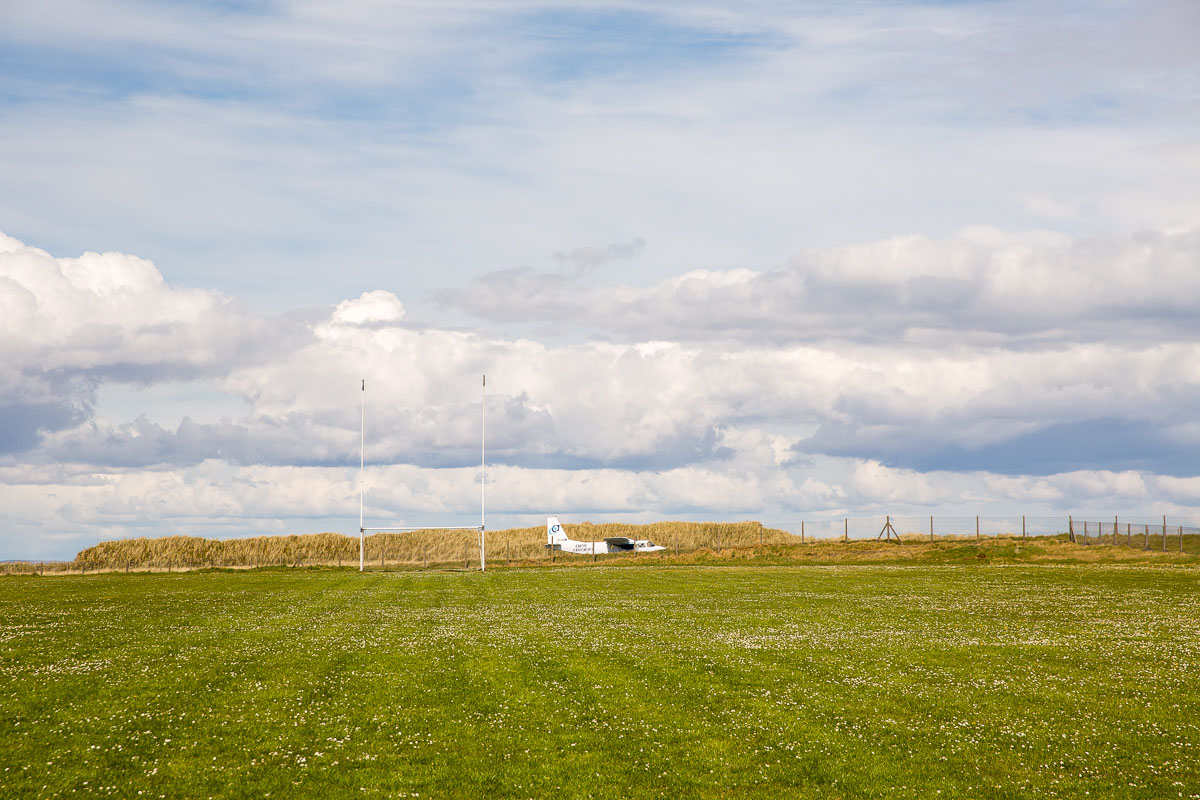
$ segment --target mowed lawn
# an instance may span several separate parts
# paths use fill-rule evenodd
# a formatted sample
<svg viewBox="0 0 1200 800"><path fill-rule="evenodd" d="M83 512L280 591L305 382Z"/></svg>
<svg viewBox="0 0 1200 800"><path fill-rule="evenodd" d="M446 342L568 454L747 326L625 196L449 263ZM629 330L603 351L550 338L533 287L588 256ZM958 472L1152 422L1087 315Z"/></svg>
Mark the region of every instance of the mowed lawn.
<svg viewBox="0 0 1200 800"><path fill-rule="evenodd" d="M485 574L292 570L0 579L0 796L7 797L675 797L1200 797L1200 571L1182 566L1037 566L643 567L497 570Z"/></svg>

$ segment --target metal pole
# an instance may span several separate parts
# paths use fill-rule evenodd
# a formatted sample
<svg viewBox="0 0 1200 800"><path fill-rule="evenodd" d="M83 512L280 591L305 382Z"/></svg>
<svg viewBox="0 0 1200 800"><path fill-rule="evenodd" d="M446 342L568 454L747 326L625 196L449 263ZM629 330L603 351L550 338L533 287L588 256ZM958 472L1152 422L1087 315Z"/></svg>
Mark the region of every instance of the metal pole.
<svg viewBox="0 0 1200 800"><path fill-rule="evenodd" d="M365 542L365 531L363 525L364 482L365 450L365 379L362 379L360 402L360 572L364 572Z"/></svg>
<svg viewBox="0 0 1200 800"><path fill-rule="evenodd" d="M480 537L480 554L481 572L486 570L485 510L486 504L486 374L484 374L482 380L481 407L481 514Z"/></svg>

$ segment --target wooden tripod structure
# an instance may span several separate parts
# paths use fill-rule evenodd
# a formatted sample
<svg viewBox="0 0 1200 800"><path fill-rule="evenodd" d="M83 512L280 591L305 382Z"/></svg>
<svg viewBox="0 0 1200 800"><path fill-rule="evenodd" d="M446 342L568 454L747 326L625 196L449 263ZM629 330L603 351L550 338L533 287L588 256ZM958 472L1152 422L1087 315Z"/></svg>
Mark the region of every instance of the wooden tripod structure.
<svg viewBox="0 0 1200 800"><path fill-rule="evenodd" d="M887 515L885 524L877 536L877 541L881 539L887 541L891 541L893 536L898 544L902 544L902 540L890 521L890 515Z"/></svg>

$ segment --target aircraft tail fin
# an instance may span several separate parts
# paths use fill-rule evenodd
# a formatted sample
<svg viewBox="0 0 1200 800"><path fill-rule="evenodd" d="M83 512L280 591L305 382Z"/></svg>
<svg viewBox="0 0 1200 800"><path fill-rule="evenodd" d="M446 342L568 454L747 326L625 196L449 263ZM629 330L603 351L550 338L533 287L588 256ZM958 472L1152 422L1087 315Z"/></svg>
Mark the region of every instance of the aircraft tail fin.
<svg viewBox="0 0 1200 800"><path fill-rule="evenodd" d="M552 546L557 542L566 541L568 538L557 517L547 517L547 544Z"/></svg>

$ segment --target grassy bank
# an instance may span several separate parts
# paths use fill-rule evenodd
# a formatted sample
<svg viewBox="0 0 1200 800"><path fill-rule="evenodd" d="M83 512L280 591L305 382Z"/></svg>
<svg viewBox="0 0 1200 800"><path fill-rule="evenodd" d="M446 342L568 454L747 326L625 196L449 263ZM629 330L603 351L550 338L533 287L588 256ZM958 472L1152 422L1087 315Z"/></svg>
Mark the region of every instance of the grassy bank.
<svg viewBox="0 0 1200 800"><path fill-rule="evenodd" d="M1200 570L1178 565L923 565L792 567L663 567L498 570L484 574L299 570L4 579L0 607L0 774L8 796L122 796L615 797L1195 797L1200 795L1200 672Z"/></svg>
<svg viewBox="0 0 1200 800"><path fill-rule="evenodd" d="M74 571L141 569L175 570L208 567L236 567L358 564L360 539L329 532L305 535L271 536L223 540L178 536L107 541L81 551L68 568ZM755 522L721 523L663 522L641 525L610 523L594 525L586 522L568 528L572 537L586 541L615 536L650 539L671 548L672 552L685 552L705 548L720 550L738 546L791 542L793 538L788 532L766 528ZM478 560L477 536L468 531L452 532L428 530L402 533L377 533L366 537L366 560L374 566L401 565L445 565ZM544 526L491 531L487 533L488 550L494 560L513 562L536 561L548 558Z"/></svg>

